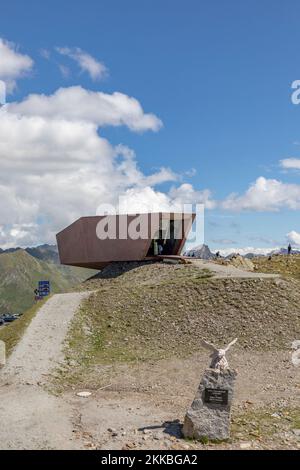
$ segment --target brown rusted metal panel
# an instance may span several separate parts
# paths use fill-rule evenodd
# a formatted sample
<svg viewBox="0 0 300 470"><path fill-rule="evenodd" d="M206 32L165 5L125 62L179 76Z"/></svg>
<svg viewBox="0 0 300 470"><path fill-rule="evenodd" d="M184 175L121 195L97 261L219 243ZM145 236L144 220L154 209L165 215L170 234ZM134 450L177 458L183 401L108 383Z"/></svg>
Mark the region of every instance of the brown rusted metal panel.
<svg viewBox="0 0 300 470"><path fill-rule="evenodd" d="M161 220L170 218L170 215L166 213L158 213L154 214L122 215L99 216L82 217L56 235L61 264L78 266L95 269L100 269L110 262L119 261L139 261L146 258L152 240L159 229ZM100 239L97 235L97 227L103 228L105 222L107 222L107 227L114 228L113 233L113 238ZM190 229L196 214L171 214L172 221L177 217L183 218L185 227ZM174 248L174 255L179 255L186 239L183 235L183 238L177 241ZM128 235L132 235L132 229L137 239L132 239Z"/></svg>

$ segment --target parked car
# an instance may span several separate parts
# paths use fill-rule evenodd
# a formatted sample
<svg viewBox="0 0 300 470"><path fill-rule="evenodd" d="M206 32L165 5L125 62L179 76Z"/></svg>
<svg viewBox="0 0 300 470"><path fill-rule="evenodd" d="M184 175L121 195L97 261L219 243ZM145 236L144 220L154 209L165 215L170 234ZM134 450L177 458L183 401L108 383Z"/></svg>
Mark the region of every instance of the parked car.
<svg viewBox="0 0 300 470"><path fill-rule="evenodd" d="M15 315L11 314L4 314L6 315L2 315L4 316L2 317L5 323L9 323L14 321L18 318Z"/></svg>

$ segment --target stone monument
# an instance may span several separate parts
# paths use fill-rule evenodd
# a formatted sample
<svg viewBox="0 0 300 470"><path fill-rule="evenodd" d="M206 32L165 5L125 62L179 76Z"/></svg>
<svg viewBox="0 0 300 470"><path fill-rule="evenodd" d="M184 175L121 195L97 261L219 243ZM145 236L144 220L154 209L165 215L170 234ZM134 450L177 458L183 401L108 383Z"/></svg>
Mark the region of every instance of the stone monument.
<svg viewBox="0 0 300 470"><path fill-rule="evenodd" d="M184 437L198 439L222 440L230 438L230 415L234 389L234 385L237 374L236 370L230 369L225 355L232 345L236 343L237 337L223 349L219 349L207 342L203 340L203 346L212 352L210 368L206 369L198 388L196 395L192 404L186 414L183 429Z"/></svg>
<svg viewBox="0 0 300 470"><path fill-rule="evenodd" d="M5 344L4 342L0 340L0 368L4 366L6 362L6 351Z"/></svg>

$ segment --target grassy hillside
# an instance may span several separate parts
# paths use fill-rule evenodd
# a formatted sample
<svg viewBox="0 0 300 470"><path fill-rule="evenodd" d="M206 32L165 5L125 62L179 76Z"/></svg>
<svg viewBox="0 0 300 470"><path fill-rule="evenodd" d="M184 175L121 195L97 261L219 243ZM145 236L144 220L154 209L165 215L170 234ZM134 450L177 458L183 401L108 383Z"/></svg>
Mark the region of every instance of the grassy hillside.
<svg viewBox="0 0 300 470"><path fill-rule="evenodd" d="M300 336L300 282L295 280L267 279L215 279L210 277L207 271L198 269L192 265L182 265L174 266L155 263L137 267L133 265L133 269L125 270L121 264L115 274L111 268L107 268L102 275L85 283L84 288L96 290L85 302L76 317L69 335L66 352L68 361L73 366L65 371L64 381L69 376L70 381L80 380L80 374L86 375L88 371L103 365L119 362L156 360L171 357L185 357L198 351L201 347L201 338L223 345L235 337L239 338L238 347L246 350L275 351L281 349L289 349L292 341ZM97 374L91 373L92 381Z"/></svg>
<svg viewBox="0 0 300 470"><path fill-rule="evenodd" d="M274 255L270 258L266 256L267 257L258 257L251 260L255 266L255 270L257 271L269 273L278 273L286 277L294 278L300 280L300 254L294 254L289 256L285 255Z"/></svg>
<svg viewBox="0 0 300 470"><path fill-rule="evenodd" d="M21 249L11 253L4 253L0 254L0 313L7 312L19 313L26 310L32 306L34 302L34 296L33 292L36 287L39 280L50 280L52 289L52 292L60 292L68 290L73 286L78 284L96 272L79 268L64 267L56 264L35 258L25 251Z"/></svg>

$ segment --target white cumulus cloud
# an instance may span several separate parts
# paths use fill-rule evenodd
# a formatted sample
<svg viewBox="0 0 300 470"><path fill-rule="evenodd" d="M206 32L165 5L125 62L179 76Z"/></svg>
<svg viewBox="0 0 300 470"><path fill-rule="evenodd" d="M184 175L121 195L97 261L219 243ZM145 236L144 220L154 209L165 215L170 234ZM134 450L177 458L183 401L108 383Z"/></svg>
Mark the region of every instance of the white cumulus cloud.
<svg viewBox="0 0 300 470"><path fill-rule="evenodd" d="M151 113L145 113L139 101L122 93L116 92L112 94L90 91L85 89L80 86L72 86L74 87L61 88L51 95L32 94L21 102L17 103L11 103L8 110L12 113L29 116L41 116L45 118L64 119L71 121L85 121L93 123L99 127L106 126L120 126L124 125L134 131L145 131L149 130L156 131L162 127L162 122L158 117Z"/></svg>
<svg viewBox="0 0 300 470"><path fill-rule="evenodd" d="M284 183L275 179L267 179L263 177L259 177L253 184L251 184L247 191L242 195L234 194L229 195L225 200L220 203L220 207L227 210L238 211L248 210L251 211L277 211L283 208L285 208L293 210L300 209L300 185L294 184Z"/></svg>
<svg viewBox="0 0 300 470"><path fill-rule="evenodd" d="M217 204L215 200L213 200L211 191L207 189L201 190L195 190L193 186L188 183L184 183L177 187L172 187L169 194L172 200L177 202L181 204L205 204L206 209L214 209Z"/></svg>
<svg viewBox="0 0 300 470"><path fill-rule="evenodd" d="M287 238L289 242L295 245L300 246L300 233L296 231L293 230L287 234Z"/></svg>
<svg viewBox="0 0 300 470"><path fill-rule="evenodd" d="M22 77L32 69L33 65L33 60L27 55L21 54L17 49L14 43L6 41L2 38L0 38L0 80L2 80L6 83L8 92L12 92L16 85L16 80Z"/></svg>

